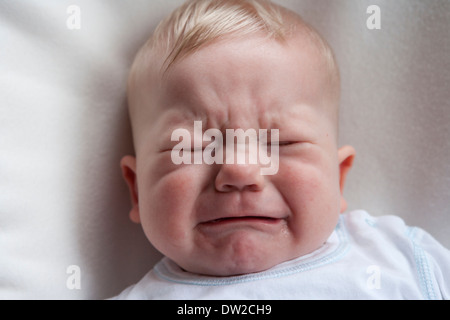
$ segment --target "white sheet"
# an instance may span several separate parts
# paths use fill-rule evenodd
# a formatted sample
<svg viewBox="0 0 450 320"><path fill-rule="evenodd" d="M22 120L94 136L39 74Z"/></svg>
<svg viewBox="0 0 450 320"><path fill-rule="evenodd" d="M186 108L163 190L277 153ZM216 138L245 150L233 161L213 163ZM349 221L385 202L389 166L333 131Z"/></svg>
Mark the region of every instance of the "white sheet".
<svg viewBox="0 0 450 320"><path fill-rule="evenodd" d="M121 156L132 151L130 134L125 104L125 84L128 67L137 49L150 33L158 21L182 1L109 0L45 1L24 1L1 0L0 8L0 298L17 299L97 299L112 296L142 277L160 256L146 241L139 227L128 221L129 204L127 189L121 178L119 163ZM321 31L334 47L342 69L343 85L341 128L341 142L353 144L358 152L354 170L349 177L347 195L351 209L362 208L375 215L394 214L402 216L407 223L421 226L433 234L445 245L450 246L449 228L450 160L450 37L450 2L443 0L428 2L416 0L382 1L340 0L319 1L283 1L278 2L296 10ZM370 31L366 28L367 6L378 3L382 10L382 29ZM70 30L66 22L74 16L66 11L71 4L80 8L80 29Z"/></svg>

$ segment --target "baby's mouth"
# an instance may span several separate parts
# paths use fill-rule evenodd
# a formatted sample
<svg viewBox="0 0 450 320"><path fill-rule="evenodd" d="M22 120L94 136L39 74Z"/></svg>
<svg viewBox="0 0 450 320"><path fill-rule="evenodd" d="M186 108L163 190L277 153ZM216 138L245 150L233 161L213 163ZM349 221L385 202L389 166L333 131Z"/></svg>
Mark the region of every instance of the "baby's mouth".
<svg viewBox="0 0 450 320"><path fill-rule="evenodd" d="M253 233L255 232L259 233L278 234L287 223L287 216L281 215L277 215L240 214L215 217L209 220L202 222L197 225L199 231L209 239L222 239L222 237L235 234L241 236L249 232Z"/></svg>
<svg viewBox="0 0 450 320"><path fill-rule="evenodd" d="M257 222L270 223L274 223L280 220L281 219L271 217L257 216L241 216L237 217L226 217L213 220L205 222L208 224L214 224L238 222Z"/></svg>
<svg viewBox="0 0 450 320"><path fill-rule="evenodd" d="M199 224L205 227L214 228L237 225L244 225L255 226L259 225L263 226L264 225L268 226L272 225L276 225L286 219L284 218L280 218L268 216L246 215L240 216L233 216L223 217L206 221Z"/></svg>

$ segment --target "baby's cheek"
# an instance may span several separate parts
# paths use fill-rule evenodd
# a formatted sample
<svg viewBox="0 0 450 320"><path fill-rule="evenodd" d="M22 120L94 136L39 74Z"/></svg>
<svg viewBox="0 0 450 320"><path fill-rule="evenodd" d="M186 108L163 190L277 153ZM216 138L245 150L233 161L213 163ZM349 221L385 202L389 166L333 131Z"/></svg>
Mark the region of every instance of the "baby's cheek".
<svg viewBox="0 0 450 320"><path fill-rule="evenodd" d="M327 165L319 166L320 162L312 163L307 163L300 161L286 161L280 168L278 175L272 177L272 181L287 203L291 211L292 217L292 221L297 223L297 225L304 225L314 221L315 222L316 217L323 217L336 211L336 192L334 174Z"/></svg>
<svg viewBox="0 0 450 320"><path fill-rule="evenodd" d="M145 206L146 214L145 224L146 234L148 238L153 245L164 254L170 257L174 257L182 252L187 252L192 245L193 241L193 235L192 231L195 227L197 223L195 215L195 204L203 188L201 165L182 165L178 169L167 174L156 181L153 187L148 194L149 196Z"/></svg>
<svg viewBox="0 0 450 320"><path fill-rule="evenodd" d="M189 227L188 223L193 219L193 210L195 203L201 192L204 184L202 177L200 165L180 165L177 169L167 173L149 186L147 194L148 198L146 202L146 206L150 216L156 221L164 222L168 224L186 224L185 227Z"/></svg>
<svg viewBox="0 0 450 320"><path fill-rule="evenodd" d="M208 182L208 171L207 165L203 164L200 165L192 164L187 165L183 164L174 167L172 171L168 172L163 176L159 180L160 187L166 194L170 195L171 199L176 201L178 199L187 198L185 199L194 201L196 196L197 196Z"/></svg>

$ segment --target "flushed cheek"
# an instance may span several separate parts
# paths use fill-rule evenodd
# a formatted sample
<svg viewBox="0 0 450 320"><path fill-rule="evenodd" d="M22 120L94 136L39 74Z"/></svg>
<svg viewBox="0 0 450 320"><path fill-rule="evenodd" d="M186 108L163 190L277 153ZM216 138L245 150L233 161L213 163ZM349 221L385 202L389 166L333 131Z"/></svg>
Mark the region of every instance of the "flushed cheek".
<svg viewBox="0 0 450 320"><path fill-rule="evenodd" d="M195 218L193 210L195 201L201 191L201 183L192 177L199 177L187 168L180 168L179 170L170 173L153 183L147 183L145 194L149 197L143 197L144 202L140 202L141 218L142 224L148 238L157 248L164 252L172 247L188 246L191 241L191 231L195 223Z"/></svg>
<svg viewBox="0 0 450 320"><path fill-rule="evenodd" d="M312 238L316 238L322 233L324 238L334 228L336 217L338 216L340 199L336 181L335 174L331 167L320 167L301 165L297 166L293 165L291 166L280 166L280 174L274 182L282 193L291 211L290 228L294 236L305 238L305 235L312 234Z"/></svg>

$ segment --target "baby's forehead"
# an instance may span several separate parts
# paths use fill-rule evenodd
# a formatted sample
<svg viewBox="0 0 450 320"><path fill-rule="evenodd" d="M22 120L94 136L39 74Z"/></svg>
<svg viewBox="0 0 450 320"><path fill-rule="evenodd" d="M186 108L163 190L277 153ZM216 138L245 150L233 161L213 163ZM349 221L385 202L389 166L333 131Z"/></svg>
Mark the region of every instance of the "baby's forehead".
<svg viewBox="0 0 450 320"><path fill-rule="evenodd" d="M242 39L220 42L202 49L185 58L172 67L159 84L163 84L160 92L165 104L185 104L208 113L224 112L228 109L234 107L239 109L244 116L247 111L256 114L262 114L285 107L286 105L304 103L318 103L317 99L324 93L325 70L322 63L311 50L299 49L298 43L280 43L274 40L254 37L250 39Z"/></svg>

